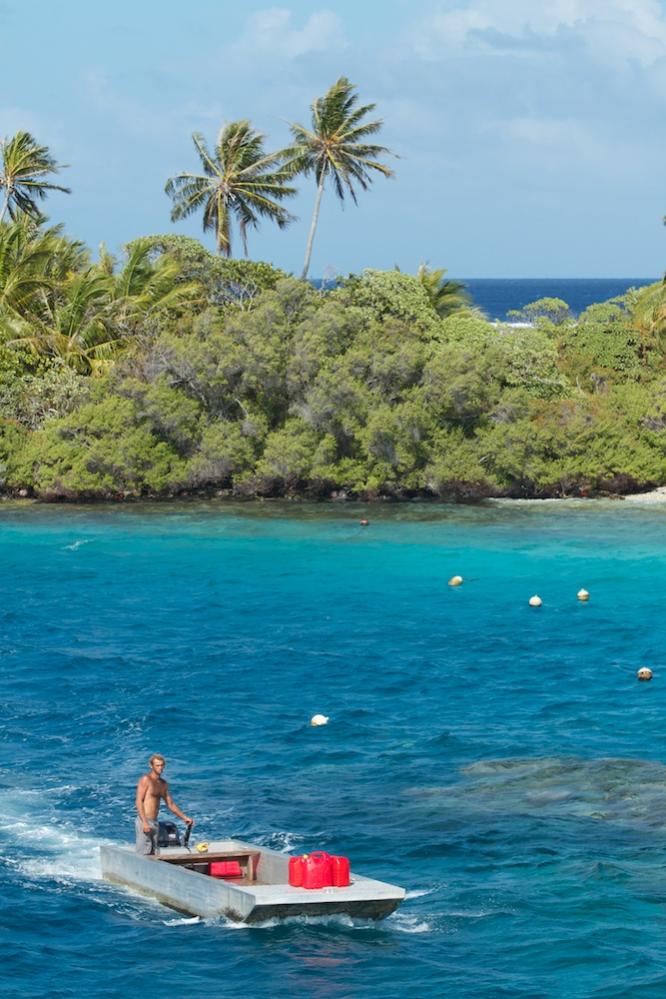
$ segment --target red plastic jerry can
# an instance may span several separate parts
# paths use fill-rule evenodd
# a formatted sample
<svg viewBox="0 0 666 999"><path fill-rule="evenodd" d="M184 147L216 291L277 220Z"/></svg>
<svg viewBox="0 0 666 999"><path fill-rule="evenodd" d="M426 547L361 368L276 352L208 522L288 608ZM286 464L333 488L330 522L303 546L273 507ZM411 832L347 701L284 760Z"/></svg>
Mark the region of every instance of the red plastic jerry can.
<svg viewBox="0 0 666 999"><path fill-rule="evenodd" d="M304 861L307 855L302 855L289 858L289 885L296 887L301 887L303 883L303 869Z"/></svg>
<svg viewBox="0 0 666 999"><path fill-rule="evenodd" d="M347 857L339 856L331 856L332 878L332 885L336 887L345 887L350 885L350 862Z"/></svg>
<svg viewBox="0 0 666 999"><path fill-rule="evenodd" d="M319 889L332 886L332 878L331 859L330 855L322 851L316 851L303 858L303 864L302 868L303 874L302 887L309 889Z"/></svg>

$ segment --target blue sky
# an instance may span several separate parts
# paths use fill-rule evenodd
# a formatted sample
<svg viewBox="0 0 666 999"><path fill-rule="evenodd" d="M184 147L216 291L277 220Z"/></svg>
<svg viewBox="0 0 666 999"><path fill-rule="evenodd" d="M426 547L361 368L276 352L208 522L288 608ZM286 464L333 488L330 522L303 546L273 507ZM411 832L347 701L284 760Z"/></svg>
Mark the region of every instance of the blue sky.
<svg viewBox="0 0 666 999"><path fill-rule="evenodd" d="M200 235L198 220L171 225L164 183L171 174L197 166L190 133L200 130L212 143L222 123L246 116L267 135L269 149L286 145L289 121L309 122L309 103L343 73L357 83L363 101L375 101L385 125L381 140L398 154L393 181L378 177L371 191L343 210L330 191L325 198L313 258L312 275L374 267L414 271L422 259L459 277L651 276L663 273L666 251L664 168L666 145L666 5L658 0L446 0L430 3L399 0L334 0L329 3L123 0L98 5L82 0L35 0L27 7L16 0L0 0L0 137L24 127L49 146L58 160L71 165L64 175L73 195L53 195L47 204L51 217L94 248L103 240L113 251L137 235L170 231ZM250 235L250 254L299 273L315 189L305 180L290 207L300 219L285 233L266 225Z"/></svg>

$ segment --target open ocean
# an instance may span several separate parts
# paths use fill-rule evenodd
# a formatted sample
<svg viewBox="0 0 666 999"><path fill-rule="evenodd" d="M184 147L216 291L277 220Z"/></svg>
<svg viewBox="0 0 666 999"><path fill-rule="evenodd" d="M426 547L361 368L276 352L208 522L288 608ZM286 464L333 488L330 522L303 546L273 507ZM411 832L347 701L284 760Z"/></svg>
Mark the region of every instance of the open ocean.
<svg viewBox="0 0 666 999"><path fill-rule="evenodd" d="M519 309L532 302L544 297L553 297L561 299L567 303L574 314L578 315L591 304L604 301L626 293L630 288L641 287L654 282L658 278L625 278L611 279L603 278L553 279L547 278L524 279L459 279L466 285L474 303L482 309L491 320L506 320L508 310Z"/></svg>
<svg viewBox="0 0 666 999"><path fill-rule="evenodd" d="M152 996L192 999L357 999L441 999L662 999L666 993L666 508L620 502L496 503L474 508L431 505L182 504L111 507L0 506L0 827L3 999ZM348 854L356 871L406 886L408 901L384 923L297 919L253 928L189 919L100 879L98 845L132 839L134 785L153 751L165 753L173 797L196 821L200 838L231 834L294 853L317 848ZM315 711L331 715L325 729L308 726ZM636 682L640 665L654 667L652 683ZM588 605L575 599L582 585L592 593ZM527 607L534 592L545 601L539 611ZM458 590L446 585L457 572L466 578Z"/></svg>

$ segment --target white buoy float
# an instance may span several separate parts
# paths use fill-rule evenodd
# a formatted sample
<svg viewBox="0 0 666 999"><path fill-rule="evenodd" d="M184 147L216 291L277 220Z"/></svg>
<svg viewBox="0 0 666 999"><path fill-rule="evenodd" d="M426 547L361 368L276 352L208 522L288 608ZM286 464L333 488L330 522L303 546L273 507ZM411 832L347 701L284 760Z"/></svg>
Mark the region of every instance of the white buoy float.
<svg viewBox="0 0 666 999"><path fill-rule="evenodd" d="M638 669L636 676L637 675L638 680L643 681L648 681L652 679L653 673L651 669L647 667L642 667Z"/></svg>
<svg viewBox="0 0 666 999"><path fill-rule="evenodd" d="M537 595L533 595L529 600L529 606L534 607L541 607L543 602L541 598Z"/></svg>
<svg viewBox="0 0 666 999"><path fill-rule="evenodd" d="M329 721L329 717L322 714L316 714L311 718L310 725L314 727L326 725Z"/></svg>
<svg viewBox="0 0 666 999"><path fill-rule="evenodd" d="M588 602L590 594L586 589L582 588L578 591L577 596L578 600L582 602Z"/></svg>
<svg viewBox="0 0 666 999"><path fill-rule="evenodd" d="M464 581L462 576L458 575L455 575L448 580L448 585L452 587L457 587L461 585Z"/></svg>

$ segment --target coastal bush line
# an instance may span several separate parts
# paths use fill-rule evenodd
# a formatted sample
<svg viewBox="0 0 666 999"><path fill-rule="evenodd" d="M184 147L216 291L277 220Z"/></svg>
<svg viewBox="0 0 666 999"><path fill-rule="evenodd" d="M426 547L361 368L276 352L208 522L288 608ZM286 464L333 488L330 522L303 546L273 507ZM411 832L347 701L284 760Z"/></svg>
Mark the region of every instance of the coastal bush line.
<svg viewBox="0 0 666 999"><path fill-rule="evenodd" d="M104 250L98 263L57 228L23 217L0 225L0 484L5 493L49 500L95 500L211 494L250 497L327 497L477 499L494 496L539 497L626 492L666 483L666 375L662 284L590 307L576 319L559 299L535 302L514 318L530 325L492 324L470 305L455 284L446 292L443 273L421 268L417 275L367 270L323 291L266 264L214 257L196 240L171 234L136 240L118 262Z"/></svg>
<svg viewBox="0 0 666 999"><path fill-rule="evenodd" d="M358 105L354 86L343 76L312 107L312 128L293 124L291 148L266 155L262 137L244 120L224 128L213 151L194 135L204 174L181 173L167 183L175 219L202 210L204 228L215 232L218 257L187 236L156 235L132 241L118 260L102 246L98 259L43 216L38 204L53 190L70 191L51 179L62 170L48 150L24 131L0 144L0 492L46 500L99 500L192 495L479 499L495 496L528 497L609 494L640 490L666 482L666 293L663 282L589 308L579 318L559 299L541 299L515 314L511 324L490 323L470 301L463 286L422 264L415 275L366 269L322 291L306 280L323 188L327 181L339 198L367 189L373 173L392 175L377 157L391 152L372 142L382 123L368 118L375 105ZM294 192L289 183L299 174L314 176L318 187L301 280L265 263L230 258L232 220L247 251L247 231L264 218L282 227L292 220L277 203Z"/></svg>

